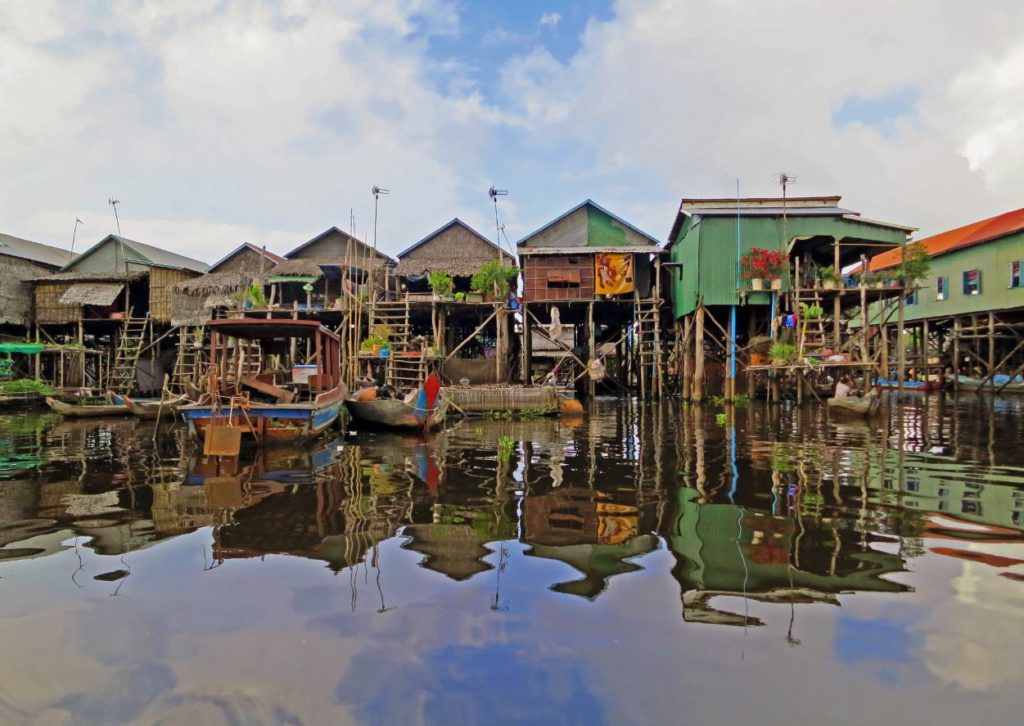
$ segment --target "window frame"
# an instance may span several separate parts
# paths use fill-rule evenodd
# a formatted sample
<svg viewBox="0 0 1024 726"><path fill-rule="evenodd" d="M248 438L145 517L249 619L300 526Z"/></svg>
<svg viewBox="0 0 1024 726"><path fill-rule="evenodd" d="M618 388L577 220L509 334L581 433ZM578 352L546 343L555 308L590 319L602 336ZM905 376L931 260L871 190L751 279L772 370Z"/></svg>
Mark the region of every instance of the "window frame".
<svg viewBox="0 0 1024 726"><path fill-rule="evenodd" d="M982 292L982 277L980 268L971 268L973 269L963 271L962 279L963 285L963 294L966 296L979 296ZM971 284L969 276L973 274L975 277L973 284L973 289L971 289Z"/></svg>

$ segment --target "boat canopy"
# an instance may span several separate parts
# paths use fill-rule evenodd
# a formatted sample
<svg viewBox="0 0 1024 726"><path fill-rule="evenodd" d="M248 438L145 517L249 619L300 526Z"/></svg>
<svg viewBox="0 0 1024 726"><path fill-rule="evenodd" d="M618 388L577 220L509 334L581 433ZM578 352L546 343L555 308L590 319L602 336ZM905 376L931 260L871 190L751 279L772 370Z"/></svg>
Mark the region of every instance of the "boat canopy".
<svg viewBox="0 0 1024 726"><path fill-rule="evenodd" d="M207 321L207 327L211 330L226 336L246 340L263 340L287 338L314 338L318 333L334 340L340 340L336 334L321 325L318 321L306 320L293 320L245 318L241 319L219 319Z"/></svg>

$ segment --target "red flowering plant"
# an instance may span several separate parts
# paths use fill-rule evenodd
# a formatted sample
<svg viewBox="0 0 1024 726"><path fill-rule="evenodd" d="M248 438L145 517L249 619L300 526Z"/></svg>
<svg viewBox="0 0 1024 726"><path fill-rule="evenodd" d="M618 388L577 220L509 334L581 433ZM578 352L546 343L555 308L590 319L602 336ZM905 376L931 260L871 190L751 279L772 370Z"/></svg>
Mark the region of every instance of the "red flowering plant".
<svg viewBox="0 0 1024 726"><path fill-rule="evenodd" d="M754 247L745 255L741 259L742 280L760 279L776 279L780 277L785 264L785 258L782 252Z"/></svg>

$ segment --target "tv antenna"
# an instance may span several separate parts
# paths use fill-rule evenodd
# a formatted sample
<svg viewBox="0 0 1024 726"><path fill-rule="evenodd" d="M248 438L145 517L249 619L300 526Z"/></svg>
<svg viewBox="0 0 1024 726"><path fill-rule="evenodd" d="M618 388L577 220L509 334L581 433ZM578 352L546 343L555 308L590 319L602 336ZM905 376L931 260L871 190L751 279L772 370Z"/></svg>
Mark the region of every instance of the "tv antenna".
<svg viewBox="0 0 1024 726"><path fill-rule="evenodd" d="M499 221L497 205L498 197L508 195L508 190L502 189L498 189L492 185L488 191L489 196L492 200L494 205L496 229L496 242L499 252L499 262L501 259L501 240L502 226Z"/></svg>
<svg viewBox="0 0 1024 726"><path fill-rule="evenodd" d="M374 197L374 219L373 242L374 251L377 249L377 229L378 209L379 195L389 195L391 190L374 185L371 190Z"/></svg>
<svg viewBox="0 0 1024 726"><path fill-rule="evenodd" d="M84 225L81 219L76 216L74 228L73 233L73 237L71 245L71 255L73 259L77 232L78 225Z"/></svg>
<svg viewBox="0 0 1024 726"><path fill-rule="evenodd" d="M782 189L782 208L783 230L783 241L788 254L789 244L787 229L787 190L789 186L797 182L796 176L786 172L781 172L773 176L773 183L780 185Z"/></svg>
<svg viewBox="0 0 1024 726"><path fill-rule="evenodd" d="M118 235L120 238L121 234L121 230L119 222L119 218L117 212L117 207L116 205L122 202L111 197L108 198L108 203L113 209Z"/></svg>

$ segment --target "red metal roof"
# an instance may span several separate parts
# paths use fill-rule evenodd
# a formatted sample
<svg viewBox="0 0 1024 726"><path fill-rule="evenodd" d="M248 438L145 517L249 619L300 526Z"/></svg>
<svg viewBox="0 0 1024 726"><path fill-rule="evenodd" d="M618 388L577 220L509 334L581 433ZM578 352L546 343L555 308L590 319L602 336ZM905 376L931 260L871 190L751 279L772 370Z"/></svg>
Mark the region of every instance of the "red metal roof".
<svg viewBox="0 0 1024 726"><path fill-rule="evenodd" d="M933 257L959 249L990 241L1017 232L1024 231L1024 208L1022 208L916 241ZM900 264L902 254L899 247L882 253L872 258L869 263L869 270L881 270Z"/></svg>

